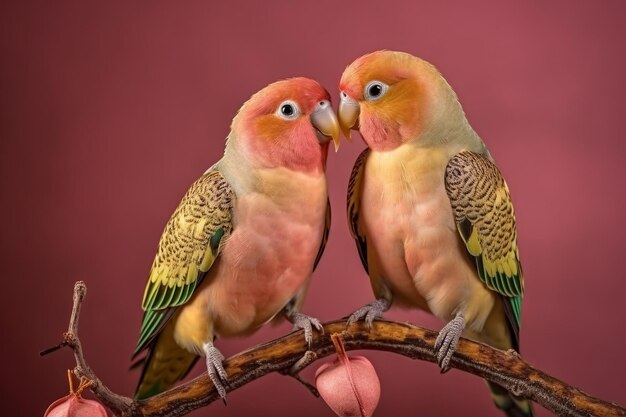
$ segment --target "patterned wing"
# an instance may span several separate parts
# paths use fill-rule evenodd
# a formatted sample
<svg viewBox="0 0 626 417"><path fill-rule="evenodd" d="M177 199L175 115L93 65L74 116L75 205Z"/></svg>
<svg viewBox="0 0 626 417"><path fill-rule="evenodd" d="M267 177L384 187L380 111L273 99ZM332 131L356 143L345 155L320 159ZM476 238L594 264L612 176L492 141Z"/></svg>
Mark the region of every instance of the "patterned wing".
<svg viewBox="0 0 626 417"><path fill-rule="evenodd" d="M505 302L505 310L514 334L515 344L519 348L519 329L521 321L521 303L523 292L523 274L517 244L517 235L514 211L507 185L496 165L485 157L467 150L456 155L449 161L446 170L445 186L451 202L458 229L469 253L475 259L479 278L490 289L502 295Z"/></svg>
<svg viewBox="0 0 626 417"><path fill-rule="evenodd" d="M359 226L360 197L364 173L365 162L371 151L367 147L359 156L356 161L352 170L348 185L347 198L347 212L348 224L351 234L355 240L358 252L362 263L367 273L369 273L366 236Z"/></svg>
<svg viewBox="0 0 626 417"><path fill-rule="evenodd" d="M134 355L143 350L160 331L172 312L172 307L180 306L188 301L219 254L226 239L232 231L231 210L235 197L234 192L218 170L213 170L206 173L192 184L168 222L162 235L145 290L142 305L144 312L140 336Z"/></svg>

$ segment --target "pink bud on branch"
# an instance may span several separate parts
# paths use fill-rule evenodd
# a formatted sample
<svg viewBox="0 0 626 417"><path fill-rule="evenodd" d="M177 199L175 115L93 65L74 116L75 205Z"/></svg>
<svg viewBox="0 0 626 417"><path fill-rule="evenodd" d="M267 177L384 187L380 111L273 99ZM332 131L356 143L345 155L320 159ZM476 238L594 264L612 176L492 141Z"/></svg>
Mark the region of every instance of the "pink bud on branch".
<svg viewBox="0 0 626 417"><path fill-rule="evenodd" d="M376 372L370 361L362 356L348 357L340 333L333 333L331 338L337 354L337 359L333 362L328 362L322 365L316 372L316 386L321 396L330 408L340 417L372 417L380 398L380 383Z"/></svg>
<svg viewBox="0 0 626 417"><path fill-rule="evenodd" d="M82 392L91 386L93 382L85 378L81 378L81 382L76 390L74 390L71 370L68 370L68 377L70 390L70 394L53 402L45 412L44 417L107 417L107 413L103 406L97 401L82 398Z"/></svg>

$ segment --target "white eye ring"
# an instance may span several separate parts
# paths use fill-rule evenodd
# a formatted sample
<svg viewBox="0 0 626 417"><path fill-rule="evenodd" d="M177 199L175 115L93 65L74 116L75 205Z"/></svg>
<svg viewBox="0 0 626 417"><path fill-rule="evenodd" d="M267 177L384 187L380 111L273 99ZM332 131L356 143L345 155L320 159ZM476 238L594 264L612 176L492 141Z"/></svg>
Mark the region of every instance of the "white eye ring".
<svg viewBox="0 0 626 417"><path fill-rule="evenodd" d="M275 113L277 116L287 120L292 120L296 118L301 114L300 109L294 101L290 100L284 100L278 107Z"/></svg>
<svg viewBox="0 0 626 417"><path fill-rule="evenodd" d="M389 88L388 85L380 81L375 80L370 82L365 86L363 96L368 101L374 101L380 99L386 93Z"/></svg>

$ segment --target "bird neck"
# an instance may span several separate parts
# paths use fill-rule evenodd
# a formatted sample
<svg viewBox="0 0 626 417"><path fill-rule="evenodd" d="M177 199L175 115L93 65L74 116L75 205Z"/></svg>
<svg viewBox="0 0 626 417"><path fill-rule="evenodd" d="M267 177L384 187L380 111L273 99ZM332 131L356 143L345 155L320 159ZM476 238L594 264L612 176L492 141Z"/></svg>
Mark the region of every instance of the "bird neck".
<svg viewBox="0 0 626 417"><path fill-rule="evenodd" d="M283 194L287 195L299 192L298 181L307 183L311 181L326 185L325 173L323 168L309 171L294 170L284 167L269 167L263 166L249 156L249 152L241 149L237 141L229 137L225 149L224 156L216 165L224 177L233 188L237 195L243 195L247 193L259 193L274 197L278 197ZM287 181L290 177L293 181Z"/></svg>
<svg viewBox="0 0 626 417"><path fill-rule="evenodd" d="M464 149L481 154L490 155L480 137L471 126L455 93L443 77L439 77L437 88L438 92L432 95L428 121L411 142L418 146L443 146L448 148L450 154L454 155L459 151Z"/></svg>

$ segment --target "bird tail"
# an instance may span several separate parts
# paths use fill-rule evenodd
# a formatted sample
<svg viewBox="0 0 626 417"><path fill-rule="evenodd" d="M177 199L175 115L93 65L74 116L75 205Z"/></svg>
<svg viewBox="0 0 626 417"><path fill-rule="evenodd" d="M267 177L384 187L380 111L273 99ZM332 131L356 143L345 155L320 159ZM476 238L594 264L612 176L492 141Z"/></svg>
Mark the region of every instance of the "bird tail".
<svg viewBox="0 0 626 417"><path fill-rule="evenodd" d="M514 395L502 387L489 381L486 381L496 406L504 412L509 417L532 417L534 414L531 401Z"/></svg>
<svg viewBox="0 0 626 417"><path fill-rule="evenodd" d="M173 326L170 324L164 328L162 333L154 340L148 348L148 354L131 367L143 365L142 373L138 383L135 395L135 399L144 399L150 397L168 389L178 381L184 378L199 358L196 354L192 353L181 347L175 341L173 335Z"/></svg>

